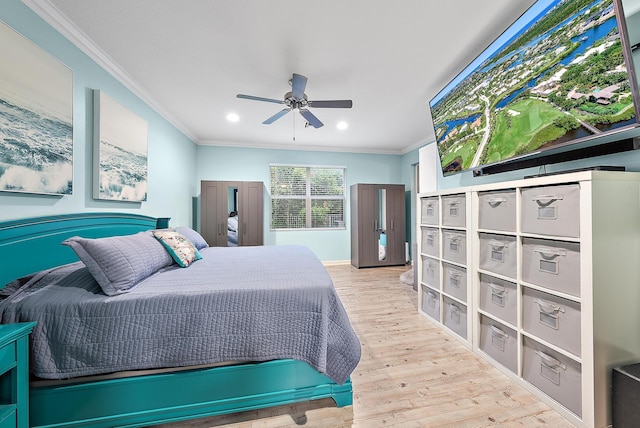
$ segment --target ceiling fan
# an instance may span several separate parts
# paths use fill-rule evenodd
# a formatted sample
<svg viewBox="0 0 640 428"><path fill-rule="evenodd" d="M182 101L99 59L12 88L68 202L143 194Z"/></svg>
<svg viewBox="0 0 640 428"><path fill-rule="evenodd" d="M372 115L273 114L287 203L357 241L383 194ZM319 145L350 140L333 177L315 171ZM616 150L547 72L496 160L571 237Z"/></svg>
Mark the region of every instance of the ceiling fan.
<svg viewBox="0 0 640 428"><path fill-rule="evenodd" d="M330 100L314 101L308 100L307 95L304 93L307 81L306 77L302 75L294 73L290 82L292 90L284 95L284 99L280 100L241 94L237 94L238 98L268 102L279 104L283 104L287 107L262 122L264 124L271 124L292 110L297 110L305 119L309 124L315 128L320 128L324 124L307 108L352 108L352 100Z"/></svg>

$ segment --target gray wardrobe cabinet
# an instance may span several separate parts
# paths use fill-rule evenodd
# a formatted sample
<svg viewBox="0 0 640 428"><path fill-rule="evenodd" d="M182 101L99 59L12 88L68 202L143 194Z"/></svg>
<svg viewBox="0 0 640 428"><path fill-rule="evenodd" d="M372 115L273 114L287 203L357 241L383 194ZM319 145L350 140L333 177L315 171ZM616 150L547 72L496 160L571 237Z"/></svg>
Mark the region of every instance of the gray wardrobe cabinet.
<svg viewBox="0 0 640 428"><path fill-rule="evenodd" d="M350 187L351 245L351 263L355 268L380 266L401 265L406 264L405 247L405 190L404 185L387 184L355 184Z"/></svg>
<svg viewBox="0 0 640 428"><path fill-rule="evenodd" d="M263 182L225 181L202 181L201 183L201 233L210 246L228 246L229 237L228 232L228 220L230 212L236 210L238 215L237 245L242 246L264 245L263 200Z"/></svg>

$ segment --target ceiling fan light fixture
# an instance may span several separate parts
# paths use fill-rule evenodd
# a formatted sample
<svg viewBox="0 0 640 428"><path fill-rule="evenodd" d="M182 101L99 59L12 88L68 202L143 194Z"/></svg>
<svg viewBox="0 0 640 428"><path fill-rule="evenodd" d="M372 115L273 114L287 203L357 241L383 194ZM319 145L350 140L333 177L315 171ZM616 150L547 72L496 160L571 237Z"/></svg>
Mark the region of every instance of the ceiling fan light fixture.
<svg viewBox="0 0 640 428"><path fill-rule="evenodd" d="M229 113L226 117L226 118L228 121L233 123L238 122L240 118L238 114L234 113Z"/></svg>
<svg viewBox="0 0 640 428"><path fill-rule="evenodd" d="M311 101L304 92L307 84L307 77L294 73L289 82L292 88L291 91L285 93L284 98L280 100L275 99L242 94L236 94L237 98L266 102L280 104L286 107L261 123L266 124L271 124L290 111L296 111L305 118L308 124L315 128L321 128L323 124L308 108L352 108L353 103L352 100L321 100Z"/></svg>
<svg viewBox="0 0 640 428"><path fill-rule="evenodd" d="M338 130L346 130L348 127L348 123L344 121L339 121L336 126Z"/></svg>

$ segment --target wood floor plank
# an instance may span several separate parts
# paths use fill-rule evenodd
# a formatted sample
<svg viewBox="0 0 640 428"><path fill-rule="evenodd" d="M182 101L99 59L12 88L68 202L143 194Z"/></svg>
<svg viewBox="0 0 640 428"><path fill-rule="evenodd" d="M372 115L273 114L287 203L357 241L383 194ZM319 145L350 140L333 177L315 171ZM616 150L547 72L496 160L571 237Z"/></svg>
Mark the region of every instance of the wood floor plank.
<svg viewBox="0 0 640 428"><path fill-rule="evenodd" d="M471 351L464 345L428 319L417 313L418 296L412 287L401 283L399 277L408 267L356 269L349 265L333 265L327 267L362 345L362 358L352 377L354 392L352 406L339 408L329 399L156 426L164 428L206 428L213 427L250 428L317 427L321 428L430 427L480 428L485 427L571 427L572 425L549 407Z"/></svg>

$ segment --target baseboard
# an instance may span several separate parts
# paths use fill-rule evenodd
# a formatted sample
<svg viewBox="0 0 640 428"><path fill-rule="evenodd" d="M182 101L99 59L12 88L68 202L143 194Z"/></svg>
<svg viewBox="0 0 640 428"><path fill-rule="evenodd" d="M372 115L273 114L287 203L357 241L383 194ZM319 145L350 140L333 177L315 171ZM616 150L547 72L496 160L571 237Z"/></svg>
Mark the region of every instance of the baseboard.
<svg viewBox="0 0 640 428"><path fill-rule="evenodd" d="M322 264L325 266L346 265L348 265L352 262L349 260L333 260L329 261L322 261Z"/></svg>

